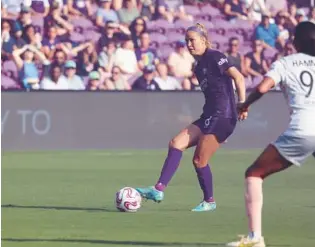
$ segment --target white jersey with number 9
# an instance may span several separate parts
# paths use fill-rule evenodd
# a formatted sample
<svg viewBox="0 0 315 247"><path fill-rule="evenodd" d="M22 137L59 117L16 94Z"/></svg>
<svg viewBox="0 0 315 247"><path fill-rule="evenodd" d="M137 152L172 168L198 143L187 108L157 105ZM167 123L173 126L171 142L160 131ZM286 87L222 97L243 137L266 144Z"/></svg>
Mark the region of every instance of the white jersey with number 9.
<svg viewBox="0 0 315 247"><path fill-rule="evenodd" d="M275 82L277 86L279 84L285 96L291 112L291 118L289 127L284 134L288 136L315 136L315 57L303 53L299 53L287 56L273 63L270 71L265 76L272 78Z"/></svg>

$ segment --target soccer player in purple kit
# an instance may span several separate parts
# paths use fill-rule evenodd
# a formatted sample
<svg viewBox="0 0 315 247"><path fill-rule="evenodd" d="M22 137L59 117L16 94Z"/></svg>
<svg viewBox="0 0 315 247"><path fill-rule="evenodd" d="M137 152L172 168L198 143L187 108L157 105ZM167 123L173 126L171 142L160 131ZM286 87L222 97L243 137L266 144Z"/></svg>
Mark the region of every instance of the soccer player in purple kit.
<svg viewBox="0 0 315 247"><path fill-rule="evenodd" d="M201 203L191 211L199 212L215 210L216 204L213 195L213 188L212 173L208 162L219 147L233 132L237 122L237 118L244 120L247 116L247 112L237 115L236 104L232 80L234 80L236 86L239 102L244 102L246 95L245 85L243 76L228 60L224 54L216 50L211 49L211 45L209 40L207 31L203 25L198 23L188 28L186 32L186 41L189 52L192 54L197 62L194 72L199 82L201 88L205 97L205 103L203 108L203 112L199 119L194 122L184 129L170 141L169 146L168 154L158 180L154 186L145 188L136 188L142 197L157 202L164 200L164 191L178 168L182 156L182 152L192 146L196 146L193 162L200 186L203 192L203 199Z"/></svg>

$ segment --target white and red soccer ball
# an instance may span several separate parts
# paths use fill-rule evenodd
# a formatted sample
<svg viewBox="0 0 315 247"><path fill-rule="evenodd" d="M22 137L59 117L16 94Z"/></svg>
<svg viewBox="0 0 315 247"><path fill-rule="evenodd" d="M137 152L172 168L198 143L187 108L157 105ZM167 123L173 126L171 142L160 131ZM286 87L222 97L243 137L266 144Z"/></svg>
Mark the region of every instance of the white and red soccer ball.
<svg viewBox="0 0 315 247"><path fill-rule="evenodd" d="M141 203L142 199L141 196L138 191L133 188L129 187L125 187L116 193L116 208L121 211L124 212L135 212L141 207Z"/></svg>

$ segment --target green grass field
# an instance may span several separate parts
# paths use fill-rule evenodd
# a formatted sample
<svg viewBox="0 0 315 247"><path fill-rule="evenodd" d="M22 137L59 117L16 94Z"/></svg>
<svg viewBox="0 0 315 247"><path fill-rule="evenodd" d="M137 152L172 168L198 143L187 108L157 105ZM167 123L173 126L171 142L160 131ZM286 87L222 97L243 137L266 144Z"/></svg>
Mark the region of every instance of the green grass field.
<svg viewBox="0 0 315 247"><path fill-rule="evenodd" d="M115 247L135 245L142 246L221 246L228 241L235 240L237 234L246 233L246 222L243 201L243 176L245 168L257 157L258 151L221 151L212 159L215 187L215 197L219 206L215 212L197 213L190 212L191 208L197 205L201 199L201 193L191 161L192 152L185 153L181 166L166 192L165 201L159 204L145 202L138 213L132 214L117 212L114 205L115 192L126 185L134 187L154 184L164 160L165 150L154 151L109 151L2 153L2 247L70 247L75 246L82 247L111 246ZM315 159L310 159L302 168L294 168L270 178L265 182L264 209L263 223L267 246L276 246L315 247Z"/></svg>

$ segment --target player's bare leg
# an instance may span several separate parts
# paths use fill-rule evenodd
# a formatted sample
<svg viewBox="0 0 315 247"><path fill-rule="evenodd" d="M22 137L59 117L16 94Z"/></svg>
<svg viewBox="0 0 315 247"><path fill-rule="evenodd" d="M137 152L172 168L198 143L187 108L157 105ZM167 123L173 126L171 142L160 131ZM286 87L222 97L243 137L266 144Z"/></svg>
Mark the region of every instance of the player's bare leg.
<svg viewBox="0 0 315 247"><path fill-rule="evenodd" d="M213 188L212 173L210 167L208 163L213 154L216 152L220 145L215 136L211 134L201 136L199 140L194 154L193 161L199 182L201 188L203 192L203 201L195 208L191 211L199 212L215 210L216 206L213 196Z"/></svg>
<svg viewBox="0 0 315 247"><path fill-rule="evenodd" d="M243 238L239 241L230 243L226 246L248 246L245 244L253 244L249 246L258 247L265 247L264 240L262 236L262 216L263 196L263 192L262 188L263 180L268 176L274 173L279 172L288 168L293 165L285 159L285 158L281 156L277 149L273 145L269 145L264 151L257 159L247 170L245 174L245 198L246 208L248 220L248 228L249 232L247 237Z"/></svg>
<svg viewBox="0 0 315 247"><path fill-rule="evenodd" d="M175 173L180 163L182 156L182 152L188 148L196 145L199 138L202 134L199 128L195 125L191 124L186 128L184 129L169 142L169 147L168 154L166 158L162 169L161 174L155 186L153 187L141 188L137 188L138 192L145 198L158 202L162 201L164 198L164 194L163 192L171 180Z"/></svg>

